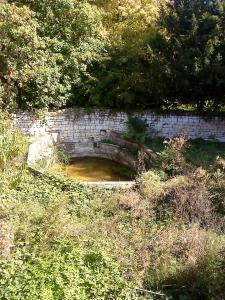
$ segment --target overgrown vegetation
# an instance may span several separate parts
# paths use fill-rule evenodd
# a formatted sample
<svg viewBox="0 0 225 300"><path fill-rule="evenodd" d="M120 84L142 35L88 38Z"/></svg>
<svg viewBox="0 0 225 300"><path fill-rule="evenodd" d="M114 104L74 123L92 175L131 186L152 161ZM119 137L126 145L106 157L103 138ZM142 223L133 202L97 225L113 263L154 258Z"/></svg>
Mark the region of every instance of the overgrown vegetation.
<svg viewBox="0 0 225 300"><path fill-rule="evenodd" d="M185 134L163 145L173 151L173 146L179 142L181 147L174 149L176 158L173 162L175 173L158 159L153 170L143 173L137 180L136 187L129 190L110 190L94 187L84 186L60 177L44 175L34 176L27 169L11 162L20 162L21 151L10 152L15 147L16 139L1 150L3 156L9 153L7 166L12 164L13 176L9 176L7 169L1 169L0 188L0 299L41 299L45 300L78 299L136 299L143 300L152 299L223 300L225 295L225 238L224 234L225 216L225 174L222 166L215 163L207 170L198 166L202 159L196 164L196 157L188 161L186 151L189 151L189 160L193 146L196 152L199 141L187 148ZM215 158L218 153L223 160L225 153L224 144L213 150ZM9 124L6 136L14 135L15 132ZM212 147L205 142L202 147ZM21 146L24 153L26 142ZM22 142L22 134L17 132L20 136ZM200 153L204 153L200 147Z"/></svg>
<svg viewBox="0 0 225 300"><path fill-rule="evenodd" d="M147 128L146 123L142 120L136 117L129 117L128 122L128 129L125 135L127 138L131 139L140 144L144 144L146 142L147 134Z"/></svg>
<svg viewBox="0 0 225 300"><path fill-rule="evenodd" d="M3 172L4 171L14 164L24 161L27 145L27 140L21 133L18 129L14 129L12 123L9 118L8 114L1 111L0 112L0 168ZM16 156L17 160L18 161L13 161L13 160Z"/></svg>
<svg viewBox="0 0 225 300"><path fill-rule="evenodd" d="M200 0L178 0L174 1L158 0L59 0L55 1L43 0L9 0L0 2L0 104L7 108L46 109L55 107L76 106L94 106L133 109L153 108L158 109L171 109L182 108L201 111L224 111L225 91L224 81L225 61L225 25L225 5L223 0L204 1Z"/></svg>

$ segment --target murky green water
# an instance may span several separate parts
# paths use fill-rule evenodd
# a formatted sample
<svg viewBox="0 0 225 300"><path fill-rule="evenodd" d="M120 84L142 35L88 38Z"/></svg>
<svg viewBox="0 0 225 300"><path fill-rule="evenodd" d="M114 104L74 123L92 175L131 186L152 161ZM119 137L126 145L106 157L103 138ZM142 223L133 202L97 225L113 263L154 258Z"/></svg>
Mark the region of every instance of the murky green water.
<svg viewBox="0 0 225 300"><path fill-rule="evenodd" d="M54 166L55 169L60 169L60 173L69 177L76 180L83 181L124 181L131 180L133 176L133 173L128 167L116 162L107 159L99 158L88 157L79 158L73 159L69 165L64 167L60 166Z"/></svg>

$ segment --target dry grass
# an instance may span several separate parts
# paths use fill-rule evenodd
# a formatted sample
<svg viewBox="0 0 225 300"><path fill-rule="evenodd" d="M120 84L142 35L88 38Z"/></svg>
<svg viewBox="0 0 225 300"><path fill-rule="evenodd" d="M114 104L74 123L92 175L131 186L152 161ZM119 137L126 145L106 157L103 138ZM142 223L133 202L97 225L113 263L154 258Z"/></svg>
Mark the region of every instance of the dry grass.
<svg viewBox="0 0 225 300"><path fill-rule="evenodd" d="M166 181L161 181L159 176L152 172L144 173L138 183L138 189L116 193L107 202L106 206L110 211L109 217L105 218L98 224L99 228L95 229L95 233L105 235L110 239L114 241L113 252L116 258L124 268L126 276L134 281L139 285L147 289L160 290L164 286L171 286L175 284L180 293L184 289L195 294L197 289L201 289L202 281L209 288L210 284L216 285L217 279L210 278L208 285L207 279L216 267L215 277L219 274L217 264L225 256L221 254L225 251L225 241L224 236L220 235L222 220L218 218L209 188L212 179L203 169L199 169L184 176L178 176ZM221 294L222 287L220 283L216 288L212 288L208 293L212 293L216 290ZM222 272L219 276L223 279Z"/></svg>
<svg viewBox="0 0 225 300"><path fill-rule="evenodd" d="M13 230L11 225L5 222L1 221L0 226L0 259L3 260L8 259L11 255L14 244L14 235Z"/></svg>
<svg viewBox="0 0 225 300"><path fill-rule="evenodd" d="M216 167L218 167L221 171L225 172L225 159L224 159L219 156L216 157L215 165L216 163Z"/></svg>
<svg viewBox="0 0 225 300"><path fill-rule="evenodd" d="M204 228L208 228L217 226L218 228L222 226L222 218L220 222L216 216L215 208L212 201L212 196L209 191L210 178L204 169L199 168L199 169L184 176L177 176L163 183L158 176L152 172L148 172L142 175L139 185L140 194L142 198L141 205L150 208L154 211L155 216L157 220L168 219L168 218L183 223L190 224L194 223ZM143 205L144 201L146 205Z"/></svg>
<svg viewBox="0 0 225 300"><path fill-rule="evenodd" d="M154 201L160 197L160 196L163 192L164 191L162 182L161 181L159 176L153 172L152 171L148 171L150 172L143 173L141 177L140 177L138 181L139 187L139 191L140 195L144 198L148 198L150 202L151 201Z"/></svg>
<svg viewBox="0 0 225 300"><path fill-rule="evenodd" d="M171 138L165 141L166 146L175 153L177 165L181 163L183 159L183 155L188 148L189 148L188 139L188 134L186 129L182 129L180 133L177 137Z"/></svg>
<svg viewBox="0 0 225 300"><path fill-rule="evenodd" d="M202 226L208 226L212 220L213 213L213 209L209 193L206 186L207 179L205 171L201 169L199 169L194 172L188 175L180 178L182 180L173 179L165 186L166 192L165 196L171 203L173 208L173 212L174 218L179 219L187 223L197 223Z"/></svg>
<svg viewBox="0 0 225 300"><path fill-rule="evenodd" d="M207 271L212 272L212 270L208 270L208 261L213 260L218 260L220 256L221 252L225 251L225 239L220 237L212 232L193 226L188 229L181 229L172 225L166 229L156 232L153 239L150 240L148 246L148 251L142 252L143 253L147 253L147 256L142 258L145 262L148 261L149 267L146 271L146 279L145 286L151 286L154 282L154 287L157 288L164 285L168 285L176 283L178 289L179 288L184 285L186 289L191 289L195 285L201 286L200 279L196 280L201 272L204 277L202 280L207 280Z"/></svg>

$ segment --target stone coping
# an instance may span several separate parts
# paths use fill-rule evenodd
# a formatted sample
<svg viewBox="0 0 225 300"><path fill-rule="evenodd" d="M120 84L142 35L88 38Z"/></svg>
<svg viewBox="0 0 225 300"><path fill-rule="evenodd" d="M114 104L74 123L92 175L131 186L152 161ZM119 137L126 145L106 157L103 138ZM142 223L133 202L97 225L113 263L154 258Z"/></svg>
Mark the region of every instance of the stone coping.
<svg viewBox="0 0 225 300"><path fill-rule="evenodd" d="M130 188L135 187L133 186L137 183L134 181L97 181L93 182L85 181L87 182L82 181L78 181L78 183L87 186L98 186L106 188L111 188L109 189L116 188L124 188L122 189Z"/></svg>
<svg viewBox="0 0 225 300"><path fill-rule="evenodd" d="M78 184L86 186L101 187L109 189L118 188L126 189L134 187L136 183L133 179L133 181L84 181L74 180L68 177L64 176L62 177L64 178L72 183ZM39 176L48 176L55 177L55 176L51 174L46 172L46 173L36 169L31 166L28 166L31 173L32 172L34 175Z"/></svg>

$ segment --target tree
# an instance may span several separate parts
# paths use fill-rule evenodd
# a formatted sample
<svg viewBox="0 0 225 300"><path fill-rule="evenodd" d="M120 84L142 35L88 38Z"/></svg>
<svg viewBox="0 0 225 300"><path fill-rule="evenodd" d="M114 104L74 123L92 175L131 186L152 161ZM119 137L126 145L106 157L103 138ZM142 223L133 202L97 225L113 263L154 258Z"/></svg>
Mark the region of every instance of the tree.
<svg viewBox="0 0 225 300"><path fill-rule="evenodd" d="M119 0L8 0L8 4L1 1L0 10L0 103L2 107L39 108L94 105L121 108L150 108L168 105L174 107L183 104L196 105L200 112L209 104L216 109L225 102L225 4L224 0Z"/></svg>
<svg viewBox="0 0 225 300"><path fill-rule="evenodd" d="M80 100L84 94L89 103L102 106L122 108L139 108L159 106L161 102L160 97L162 81L160 79L161 73L160 69L164 67L158 60L157 56L151 51L151 44L158 30L156 24L160 9L160 1L163 5L166 1L146 0L110 0L106 1L100 0L93 1L105 11L105 16L103 21L107 43L106 47L107 51L100 61L94 64L90 72L92 76L87 78L79 96Z"/></svg>
<svg viewBox="0 0 225 300"><path fill-rule="evenodd" d="M166 35L162 36L161 43L158 43L154 50L161 54L161 59L167 63L169 71L164 75L164 79L167 83L169 93L165 92L167 98L171 103L177 99L182 103L193 104L197 106L198 111L202 111L208 100L213 102L214 107L225 102L225 83L224 79L225 69L225 4L224 0L212 0L208 1L196 0L175 0L167 5L167 10L163 9L160 19L161 28L166 29Z"/></svg>
<svg viewBox="0 0 225 300"><path fill-rule="evenodd" d="M7 107L16 103L19 107L26 108L42 108L52 106L61 107L73 101L73 94L74 90L78 89L81 82L82 73L86 73L88 65L92 63L101 52L104 45L99 29L101 25L101 15L97 7L89 4L85 1L67 0L58 0L54 1L42 0L22 0L20 1L10 1L12 4L5 4L0 6L0 38L1 42L0 55L0 59L3 70L0 80L0 92L2 104Z"/></svg>
<svg viewBox="0 0 225 300"><path fill-rule="evenodd" d="M6 107L10 106L20 97L22 86L26 83L30 72L36 61L35 56L40 43L37 34L37 23L33 20L31 11L26 7L18 8L14 5L5 4L0 6L0 64L1 69L0 80L0 94L1 106Z"/></svg>

